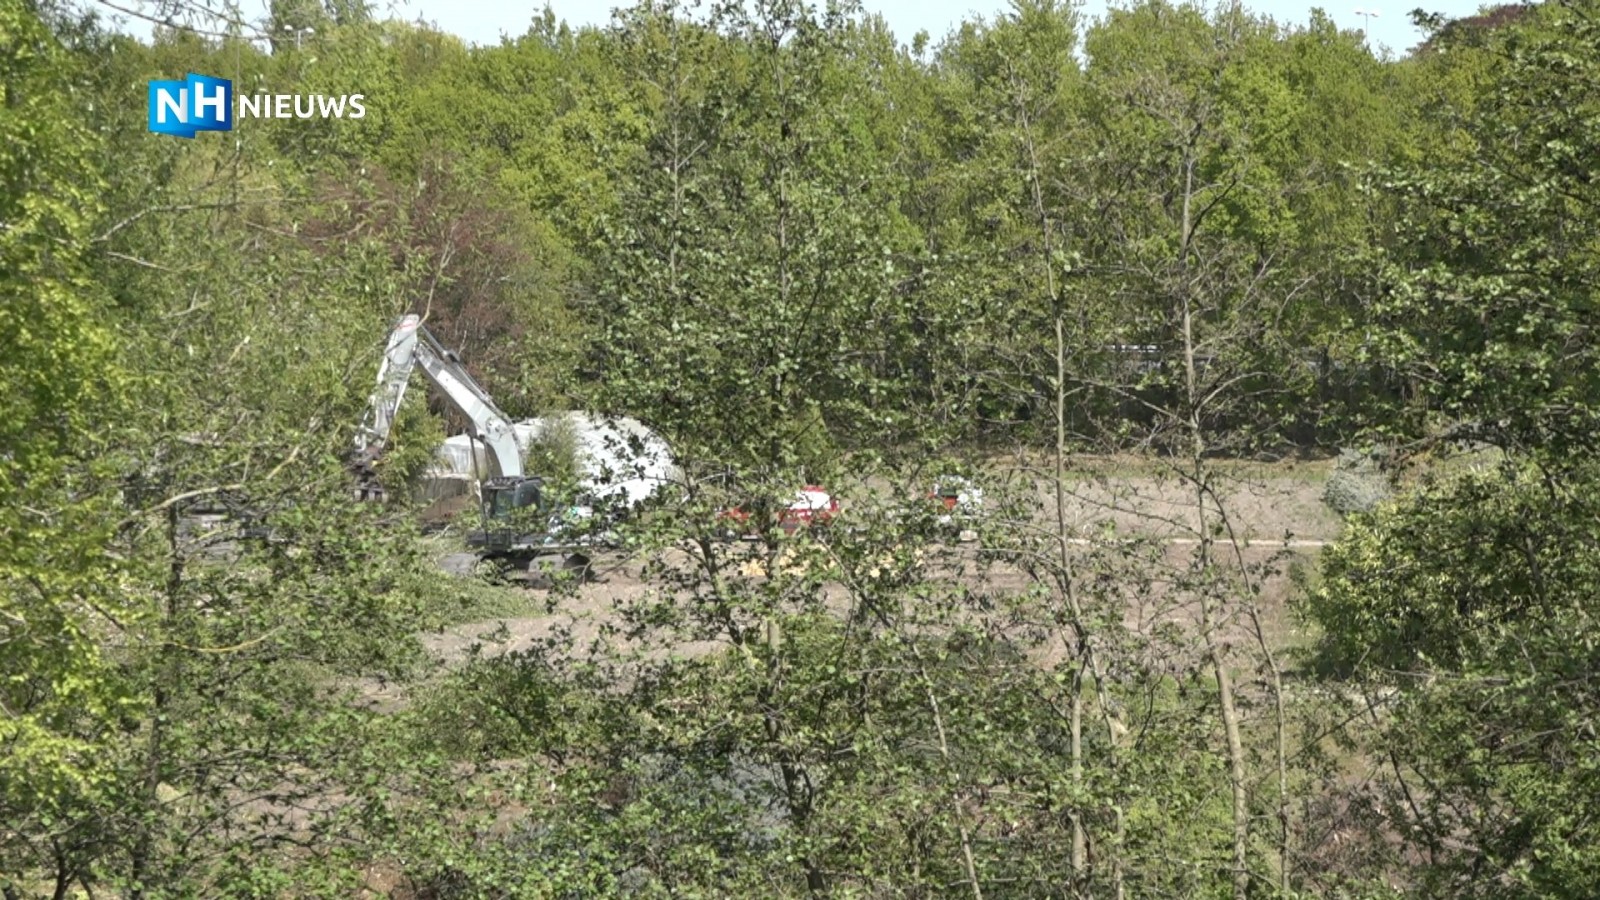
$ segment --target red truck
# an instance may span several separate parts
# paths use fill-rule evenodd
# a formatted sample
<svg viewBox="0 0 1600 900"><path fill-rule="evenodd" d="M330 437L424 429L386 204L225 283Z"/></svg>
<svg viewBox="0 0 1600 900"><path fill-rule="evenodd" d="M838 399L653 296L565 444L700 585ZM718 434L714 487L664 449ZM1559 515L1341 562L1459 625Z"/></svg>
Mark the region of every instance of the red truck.
<svg viewBox="0 0 1600 900"><path fill-rule="evenodd" d="M807 485L796 493L791 501L776 513L776 524L786 532L791 533L802 527L825 524L833 519L839 512L840 504L826 489L817 485ZM728 524L731 536L752 536L758 532L757 523L752 521L756 514L752 509L753 504L745 504L723 511L718 517Z"/></svg>

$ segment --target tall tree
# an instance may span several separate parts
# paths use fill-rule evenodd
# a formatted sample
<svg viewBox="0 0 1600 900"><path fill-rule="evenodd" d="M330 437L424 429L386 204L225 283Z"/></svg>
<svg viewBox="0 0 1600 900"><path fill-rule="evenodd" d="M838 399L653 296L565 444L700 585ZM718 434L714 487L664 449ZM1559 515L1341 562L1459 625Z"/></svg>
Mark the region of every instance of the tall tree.
<svg viewBox="0 0 1600 900"><path fill-rule="evenodd" d="M1591 801L1596 778L1593 729L1587 725L1597 715L1592 679L1597 570L1593 459L1600 384L1595 380L1599 247L1592 232L1575 225L1600 205L1593 157L1579 149L1600 140L1600 23L1594 3L1551 3L1521 22L1494 32L1465 27L1436 37L1440 56L1421 62L1439 68L1447 84L1477 86L1466 102L1434 107L1442 131L1463 153L1450 166L1417 165L1386 171L1381 184L1398 199L1397 241L1381 255L1381 292L1372 302L1375 353L1412 384L1413 402L1395 422L1408 451L1476 451L1470 464L1423 481L1402 499L1359 523L1326 562L1324 587L1308 603L1324 634L1325 661L1366 694L1370 738L1360 744L1387 765L1382 790L1395 803L1380 820L1384 835L1407 835L1406 851L1425 862L1415 874L1429 892L1476 897L1582 896L1599 883ZM1473 77L1448 81L1448 67L1462 59Z"/></svg>
<svg viewBox="0 0 1600 900"><path fill-rule="evenodd" d="M30 3L8 0L0 5L0 326L7 347L0 362L0 389L8 399L0 431L0 793L0 816L9 824L0 838L0 887L9 897L22 889L13 877L27 871L48 873L59 897L78 876L69 821L73 811L106 799L114 775L106 751L121 739L116 728L125 712L138 706L119 676L106 642L114 633L122 567L107 547L116 513L115 496L100 490L115 422L129 388L106 317L107 295L91 278L87 259L102 187L96 134L81 116L79 101L90 81Z"/></svg>
<svg viewBox="0 0 1600 900"><path fill-rule="evenodd" d="M647 90L659 105L651 146L629 175L638 192L626 202L627 216L610 221L603 266L605 339L597 350L620 408L653 410L690 456L785 464L819 461L818 450L834 441L896 424L878 384L885 378L885 336L899 326L894 257L904 238L870 121L873 101L859 65L846 54L847 12L781 3L718 11L710 27L676 22L674 12L645 15L637 23Z"/></svg>

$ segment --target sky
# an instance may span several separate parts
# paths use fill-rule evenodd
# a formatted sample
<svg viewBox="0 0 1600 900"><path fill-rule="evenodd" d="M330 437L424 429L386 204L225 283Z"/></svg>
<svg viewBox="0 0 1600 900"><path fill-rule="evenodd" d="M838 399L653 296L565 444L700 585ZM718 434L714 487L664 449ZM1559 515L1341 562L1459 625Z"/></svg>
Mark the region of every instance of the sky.
<svg viewBox="0 0 1600 900"><path fill-rule="evenodd" d="M1417 6L1452 17L1471 15L1479 10L1480 0L1402 0L1394 5L1385 5L1383 0L1244 0L1246 9L1271 16L1280 23L1305 24L1313 7L1322 7L1341 28L1364 30L1374 51L1403 56L1423 38L1411 24L1409 11ZM497 44L502 36L520 36L544 5L541 0L524 5L493 0L376 0L380 8L387 7L391 17L428 22L473 44ZM936 41L964 20L978 16L992 17L1008 8L1004 0L862 0L867 12L881 13L901 43L909 43L918 30L927 30ZM608 23L613 6L630 5L631 0L550 0L556 17L575 27ZM115 7L100 0L87 0L111 21L122 18L125 31L148 38L149 24L117 10L154 9L152 0L117 0ZM240 0L246 19L257 20L263 16L265 0ZM1104 12L1107 0L1086 0L1085 12L1091 17Z"/></svg>

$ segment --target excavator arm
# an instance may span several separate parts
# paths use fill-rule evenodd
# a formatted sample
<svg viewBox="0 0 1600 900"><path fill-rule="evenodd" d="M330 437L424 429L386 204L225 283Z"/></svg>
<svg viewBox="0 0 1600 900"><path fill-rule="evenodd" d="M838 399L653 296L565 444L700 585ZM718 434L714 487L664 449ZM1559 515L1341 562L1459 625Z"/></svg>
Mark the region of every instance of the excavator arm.
<svg viewBox="0 0 1600 900"><path fill-rule="evenodd" d="M574 532L572 519L587 520L595 511L586 504L570 508L560 517L549 517L541 479L524 473L522 451L511 421L466 370L455 353L443 347L414 314L402 317L391 332L366 413L355 438L356 468L371 485L372 463L385 448L412 375L419 368L445 399L471 423L473 437L486 445L495 471L483 474L480 488L485 530L468 534L467 542L488 556L514 559L593 542ZM650 440L634 435L644 457L621 460L629 438L615 425L586 418L579 421L588 459L598 471L589 476L608 483L595 486L594 495L636 503L670 478L672 467L669 453L657 437L638 426ZM519 511L534 512L532 528L527 515L514 515ZM362 496L382 493L363 489Z"/></svg>
<svg viewBox="0 0 1600 900"><path fill-rule="evenodd" d="M356 470L366 485L357 492L366 499L383 495L380 488L373 488L372 464L386 445L413 372L420 369L442 396L471 423L473 437L486 444L495 472L486 473L479 487L485 530L468 535L468 542L490 556L507 556L551 542L544 528L538 534L524 535L516 525L518 510L539 510L543 503L542 480L524 475L521 451L511 421L468 373L455 353L444 348L422 323L418 315L403 316L391 333L368 409L355 438Z"/></svg>
<svg viewBox="0 0 1600 900"><path fill-rule="evenodd" d="M471 423L475 438L484 442L498 471L489 474L504 479L524 479L521 451L510 420L492 401L485 390L470 376L455 353L444 348L422 323L419 316L411 314L402 318L391 333L374 391L369 400L368 410L355 440L359 457L369 462L385 447L413 371L419 368L445 399Z"/></svg>
<svg viewBox="0 0 1600 900"><path fill-rule="evenodd" d="M367 410L356 436L355 447L358 457L369 459L376 456L386 444L409 382L409 378L415 364L416 333L420 326L420 318L409 314L401 320L392 331L378 371L376 388L369 398Z"/></svg>

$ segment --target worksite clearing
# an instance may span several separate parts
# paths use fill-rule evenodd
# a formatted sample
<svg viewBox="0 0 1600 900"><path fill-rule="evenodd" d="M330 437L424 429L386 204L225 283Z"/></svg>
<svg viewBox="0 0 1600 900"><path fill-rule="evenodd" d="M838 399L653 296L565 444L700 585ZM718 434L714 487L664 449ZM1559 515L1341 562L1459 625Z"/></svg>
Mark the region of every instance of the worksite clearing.
<svg viewBox="0 0 1600 900"><path fill-rule="evenodd" d="M1161 549L1145 559L1150 571L1127 588L1126 624L1138 633L1164 622L1192 619L1193 611L1184 602L1163 603L1163 586L1188 565L1200 542L1192 527L1193 489L1154 463L1120 458L1094 460L1075 468L1064 494L1070 548L1086 558L1129 541L1159 544ZM475 655L495 655L526 650L556 636L577 655L621 621L623 609L663 595L660 567L681 572L694 565L691 548L676 548L648 558L614 549L592 553L587 577L558 591L530 590L516 584L485 586L498 594L509 614L461 623L422 637L425 645L442 663L456 663ZM1213 549L1232 554L1235 538L1244 565L1266 567L1257 602L1263 626L1273 643L1282 647L1302 642L1285 604L1293 588L1290 573L1339 536L1342 519L1321 500L1330 462L1231 463L1227 504L1233 536L1213 537ZM1021 594L1029 588L1029 577L1014 564L992 561L994 549L980 540L972 543L942 542L927 544L930 577L949 580L974 593L998 596ZM432 538L441 569L458 578L482 575L475 558L447 532ZM765 547L751 544L720 548L742 578L764 578ZM825 604L845 616L851 593L841 584L827 584ZM1042 479L1037 480L1040 507L1054 523L1054 488ZM711 643L674 647L674 653L695 654L713 651ZM841 523L850 521L850 490L842 495Z"/></svg>

